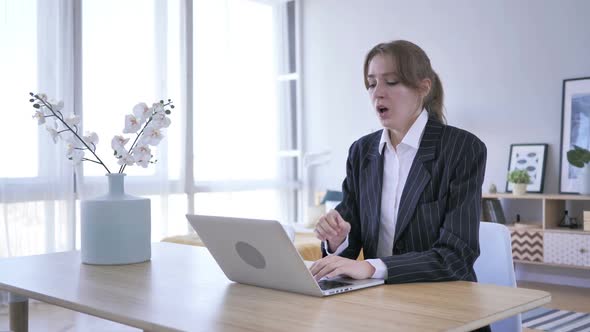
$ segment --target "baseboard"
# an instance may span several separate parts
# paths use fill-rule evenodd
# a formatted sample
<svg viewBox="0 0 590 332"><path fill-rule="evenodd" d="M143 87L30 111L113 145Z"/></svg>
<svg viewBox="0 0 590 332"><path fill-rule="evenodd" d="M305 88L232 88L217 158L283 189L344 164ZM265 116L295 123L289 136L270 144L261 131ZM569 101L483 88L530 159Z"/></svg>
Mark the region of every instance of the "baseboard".
<svg viewBox="0 0 590 332"><path fill-rule="evenodd" d="M572 286L577 287L590 288L590 270L565 268L553 266L549 266L526 264L519 264L515 264L516 279L522 281L538 282L543 283Z"/></svg>

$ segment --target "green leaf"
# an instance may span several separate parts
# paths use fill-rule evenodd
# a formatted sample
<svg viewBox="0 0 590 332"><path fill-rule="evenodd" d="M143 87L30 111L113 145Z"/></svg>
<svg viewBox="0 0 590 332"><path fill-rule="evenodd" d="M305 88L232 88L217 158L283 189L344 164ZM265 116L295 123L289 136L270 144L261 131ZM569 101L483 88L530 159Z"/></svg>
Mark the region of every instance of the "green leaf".
<svg viewBox="0 0 590 332"><path fill-rule="evenodd" d="M508 181L512 183L522 183L529 184L530 182L530 177L527 170L514 170L508 173Z"/></svg>
<svg viewBox="0 0 590 332"><path fill-rule="evenodd" d="M589 150L574 145L574 149L567 152L567 159L570 164L574 166L579 168L583 168L586 163L590 162L590 151L587 151Z"/></svg>

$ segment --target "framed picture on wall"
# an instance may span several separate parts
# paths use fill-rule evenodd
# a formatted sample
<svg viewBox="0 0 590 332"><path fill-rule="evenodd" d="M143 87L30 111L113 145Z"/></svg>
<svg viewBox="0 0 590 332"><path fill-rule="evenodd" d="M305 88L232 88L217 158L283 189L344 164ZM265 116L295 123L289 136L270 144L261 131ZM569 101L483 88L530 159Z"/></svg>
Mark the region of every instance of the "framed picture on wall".
<svg viewBox="0 0 590 332"><path fill-rule="evenodd" d="M527 187L527 193L542 193L544 185L544 176L546 164L547 149L549 145L540 143L541 144L511 144L510 149L508 172L515 170L526 170L530 176L531 182ZM512 192L513 184L507 181L506 188L506 192Z"/></svg>
<svg viewBox="0 0 590 332"><path fill-rule="evenodd" d="M577 146L590 150L590 77L581 78L567 79L563 81L562 98L562 117L561 132L559 189L560 193L579 193L579 183L577 180L582 169L570 165L567 159L567 152Z"/></svg>

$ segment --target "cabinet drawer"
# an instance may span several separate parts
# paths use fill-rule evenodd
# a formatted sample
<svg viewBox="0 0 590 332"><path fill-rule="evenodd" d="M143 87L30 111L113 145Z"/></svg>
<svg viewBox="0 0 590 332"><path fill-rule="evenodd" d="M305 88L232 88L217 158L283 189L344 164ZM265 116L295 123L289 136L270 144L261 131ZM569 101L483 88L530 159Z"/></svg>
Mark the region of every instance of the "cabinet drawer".
<svg viewBox="0 0 590 332"><path fill-rule="evenodd" d="M590 235L582 234L561 233L546 231L544 234L544 260L546 263L561 264L590 267Z"/></svg>
<svg viewBox="0 0 590 332"><path fill-rule="evenodd" d="M543 233L539 230L521 230L512 228L511 230L512 252L514 260L532 262L543 263Z"/></svg>

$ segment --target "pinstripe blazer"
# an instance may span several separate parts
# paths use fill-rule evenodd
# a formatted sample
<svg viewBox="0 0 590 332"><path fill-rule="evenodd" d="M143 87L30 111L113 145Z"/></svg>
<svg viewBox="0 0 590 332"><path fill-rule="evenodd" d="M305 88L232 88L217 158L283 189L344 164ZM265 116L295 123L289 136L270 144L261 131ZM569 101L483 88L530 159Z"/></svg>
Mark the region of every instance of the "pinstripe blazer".
<svg viewBox="0 0 590 332"><path fill-rule="evenodd" d="M388 273L387 283L402 283L424 281L477 280L472 266L479 255L479 229L481 201L481 192L486 160L486 148L484 143L469 132L429 119L402 193L395 232L392 256L380 257L387 267ZM350 225L349 246L339 255L356 260L362 247L365 258L375 258L378 246L383 172L383 154L379 154L378 148L381 135L381 130L361 138L352 144L349 151L346 177L342 186L344 200L335 208Z"/></svg>

